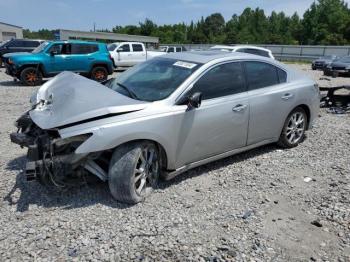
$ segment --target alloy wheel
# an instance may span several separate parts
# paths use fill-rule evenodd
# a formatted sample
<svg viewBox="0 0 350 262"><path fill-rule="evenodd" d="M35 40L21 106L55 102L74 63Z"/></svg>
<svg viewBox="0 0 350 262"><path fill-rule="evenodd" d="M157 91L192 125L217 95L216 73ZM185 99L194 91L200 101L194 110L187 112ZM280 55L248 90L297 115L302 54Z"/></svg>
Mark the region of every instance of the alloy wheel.
<svg viewBox="0 0 350 262"><path fill-rule="evenodd" d="M294 112L296 113L292 114L289 120L287 125L285 134L287 139L290 144L295 144L299 142L303 137L305 130L305 115L300 112Z"/></svg>
<svg viewBox="0 0 350 262"><path fill-rule="evenodd" d="M147 193L147 189L153 187L157 180L158 174L158 168L159 168L156 150L152 147L145 147L141 152L135 168L134 175L135 176L134 183L136 193L141 196Z"/></svg>

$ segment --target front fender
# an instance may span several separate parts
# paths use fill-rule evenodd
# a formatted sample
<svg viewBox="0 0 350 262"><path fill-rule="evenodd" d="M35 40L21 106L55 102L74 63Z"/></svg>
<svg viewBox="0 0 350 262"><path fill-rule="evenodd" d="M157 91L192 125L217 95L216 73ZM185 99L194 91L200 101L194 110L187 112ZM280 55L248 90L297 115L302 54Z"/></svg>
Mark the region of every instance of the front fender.
<svg viewBox="0 0 350 262"><path fill-rule="evenodd" d="M136 121L129 121L103 125L93 128L83 128L73 132L69 132L64 130L60 130L60 134L64 137L74 136L81 134L92 133L92 136L76 149L77 154L102 151L112 149L125 143L137 140L149 140L159 143L164 149L167 156L168 169L174 169L175 165L175 157L177 144L176 139L176 129L174 126L173 118L168 115L164 115L164 117L160 117L140 119Z"/></svg>

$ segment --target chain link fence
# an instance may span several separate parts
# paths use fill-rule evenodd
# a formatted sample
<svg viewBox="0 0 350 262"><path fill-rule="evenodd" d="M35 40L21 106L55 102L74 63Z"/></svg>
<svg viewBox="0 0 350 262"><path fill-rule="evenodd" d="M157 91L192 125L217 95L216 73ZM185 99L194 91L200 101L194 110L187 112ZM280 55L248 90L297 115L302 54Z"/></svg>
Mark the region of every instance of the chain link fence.
<svg viewBox="0 0 350 262"><path fill-rule="evenodd" d="M273 55L279 60L291 60L310 61L322 56L329 55L336 55L341 57L344 56L350 56L350 46L321 46L299 45L257 45L268 49L272 51ZM216 44L168 44L174 46L184 46L188 50L207 50Z"/></svg>

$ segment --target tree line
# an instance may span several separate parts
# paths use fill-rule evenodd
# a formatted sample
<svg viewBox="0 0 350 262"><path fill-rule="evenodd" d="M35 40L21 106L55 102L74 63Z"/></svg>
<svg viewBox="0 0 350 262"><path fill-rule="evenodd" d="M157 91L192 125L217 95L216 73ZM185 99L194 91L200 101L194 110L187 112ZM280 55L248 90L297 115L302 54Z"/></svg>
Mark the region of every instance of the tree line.
<svg viewBox="0 0 350 262"><path fill-rule="evenodd" d="M155 36L159 38L161 43L197 44L212 43L235 44L233 43L250 44L287 44L324 45L339 45L350 44L350 9L347 4L342 0L317 0L305 12L301 18L296 12L292 16L288 16L283 12L277 12L273 11L270 15L266 15L263 9L255 8L257 9L247 8L239 15L234 14L227 22L220 13L212 14L205 18L203 17L197 22L192 21L190 24L181 23L170 25L157 25L151 19L146 19L138 25L115 26L111 29L97 30L99 31L135 35ZM24 32L24 38L54 39L54 30L43 29L35 32L27 29Z"/></svg>

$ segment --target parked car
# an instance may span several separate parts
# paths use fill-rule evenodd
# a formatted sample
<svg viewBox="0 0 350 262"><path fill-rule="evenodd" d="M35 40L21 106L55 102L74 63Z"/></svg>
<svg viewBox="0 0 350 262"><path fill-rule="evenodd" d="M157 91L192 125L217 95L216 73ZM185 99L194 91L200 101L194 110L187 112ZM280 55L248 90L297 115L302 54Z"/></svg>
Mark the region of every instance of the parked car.
<svg viewBox="0 0 350 262"><path fill-rule="evenodd" d="M82 177L85 171L95 175L108 183L112 196L117 200L129 203L141 202L156 187L159 178L169 179L197 166L263 145L276 142L281 146L287 148L295 147L303 141L306 130L311 127L318 114L320 100L318 87L313 80L276 61L258 56L240 53L206 52L174 53L152 59L142 63L121 74L118 78L109 80L103 85L69 72L64 72L43 85L32 99L33 108L18 119L16 125L19 131L11 134L12 142L28 147L26 173L28 179L37 179L46 184L64 187L67 177Z"/></svg>
<svg viewBox="0 0 350 262"><path fill-rule="evenodd" d="M17 53L9 55L4 55L5 59L6 73L16 78L20 79L23 84L30 85L36 85L41 84L43 77L51 77L63 71L70 71L79 73L92 79L98 81L105 81L108 77L108 75L113 73L113 63L109 53L105 44L93 42L81 41L49 41L43 43L31 53Z"/></svg>
<svg viewBox="0 0 350 262"><path fill-rule="evenodd" d="M327 66L333 62L339 59L339 57L335 55L327 55L322 57L321 57L313 61L311 66L313 71L314 70L320 69L322 70Z"/></svg>
<svg viewBox="0 0 350 262"><path fill-rule="evenodd" d="M226 45L218 45L211 47L210 50L217 50L231 52L239 52L252 54L271 58L271 59L275 59L271 51L267 49L260 47L256 46L240 45L232 45L234 46Z"/></svg>
<svg viewBox="0 0 350 262"><path fill-rule="evenodd" d="M171 53L178 52L182 52L186 51L186 48L182 46L160 46L159 48L160 52Z"/></svg>
<svg viewBox="0 0 350 262"><path fill-rule="evenodd" d="M108 45L108 49L114 62L114 67L126 67L133 66L137 64L145 61L149 59L158 56L165 54L161 52L151 51L147 51L144 44L139 42L122 42L120 43L113 43Z"/></svg>
<svg viewBox="0 0 350 262"><path fill-rule="evenodd" d="M350 56L345 56L331 63L324 68L324 75L336 77L340 74L349 75L350 75Z"/></svg>
<svg viewBox="0 0 350 262"><path fill-rule="evenodd" d="M3 60L3 55L10 53L21 52L31 52L43 42L45 41L41 40L23 39L22 39L11 39L13 40L6 41L0 45L0 66L2 66Z"/></svg>

